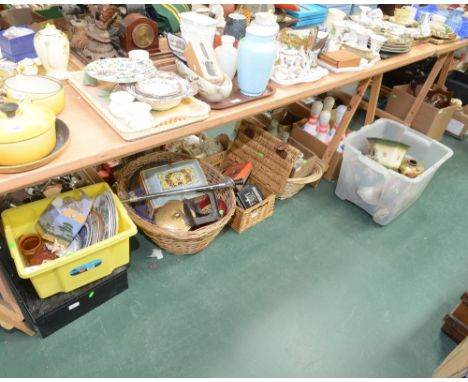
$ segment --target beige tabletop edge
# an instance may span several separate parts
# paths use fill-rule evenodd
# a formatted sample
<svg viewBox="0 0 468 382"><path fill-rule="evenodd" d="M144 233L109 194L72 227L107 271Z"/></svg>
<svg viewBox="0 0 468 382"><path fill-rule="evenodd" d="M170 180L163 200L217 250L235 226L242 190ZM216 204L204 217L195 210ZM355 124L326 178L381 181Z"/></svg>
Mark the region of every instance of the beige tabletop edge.
<svg viewBox="0 0 468 382"><path fill-rule="evenodd" d="M370 69L354 73L331 74L314 83L297 85L288 88L276 87L276 93L272 96L228 109L218 111L212 110L208 119L132 142L124 141L87 103L70 85L65 84L65 109L58 117L67 124L71 132L71 143L62 155L50 163L35 170L16 174L0 174L0 194L41 182L50 178L68 173L113 159L123 157L179 139L190 134L194 134L274 108L292 103L301 99L326 92L338 87L407 65L435 55L441 55L468 46L468 39L443 45L435 45L427 43L416 46L409 53L396 56L379 62Z"/></svg>

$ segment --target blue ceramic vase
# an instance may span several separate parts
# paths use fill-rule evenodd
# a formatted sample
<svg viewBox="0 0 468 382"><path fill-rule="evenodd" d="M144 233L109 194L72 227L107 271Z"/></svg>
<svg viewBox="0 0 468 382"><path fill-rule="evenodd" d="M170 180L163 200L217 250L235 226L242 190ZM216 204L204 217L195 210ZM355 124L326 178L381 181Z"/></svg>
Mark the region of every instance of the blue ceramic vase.
<svg viewBox="0 0 468 382"><path fill-rule="evenodd" d="M277 31L273 28L263 28L260 26L249 26L246 30L246 37L240 40L238 47L238 84L241 93L247 96L259 96L266 90L275 60L276 60L279 46L275 38Z"/></svg>

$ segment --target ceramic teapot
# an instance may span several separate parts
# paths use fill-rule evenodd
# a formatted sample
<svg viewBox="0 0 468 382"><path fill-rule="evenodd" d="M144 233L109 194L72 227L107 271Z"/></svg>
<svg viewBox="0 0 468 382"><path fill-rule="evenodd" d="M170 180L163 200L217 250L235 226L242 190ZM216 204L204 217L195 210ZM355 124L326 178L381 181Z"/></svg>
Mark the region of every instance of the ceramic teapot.
<svg viewBox="0 0 468 382"><path fill-rule="evenodd" d="M70 46L69 41L65 33L59 30L52 24L48 24L45 28L38 31L34 37L34 46L37 54L48 75L58 79L62 80L67 78L67 72L70 50Z"/></svg>

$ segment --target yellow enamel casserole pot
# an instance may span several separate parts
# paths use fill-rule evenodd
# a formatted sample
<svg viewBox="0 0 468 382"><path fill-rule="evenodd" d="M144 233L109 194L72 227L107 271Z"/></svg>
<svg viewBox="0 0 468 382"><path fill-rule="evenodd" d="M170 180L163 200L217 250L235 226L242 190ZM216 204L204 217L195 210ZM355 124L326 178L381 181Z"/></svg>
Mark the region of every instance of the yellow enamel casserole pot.
<svg viewBox="0 0 468 382"><path fill-rule="evenodd" d="M37 105L24 103L20 105L13 103L0 104L0 166L7 166L23 164L40 159L48 155L54 148L56 144L55 114L51 109Z"/></svg>
<svg viewBox="0 0 468 382"><path fill-rule="evenodd" d="M30 102L42 106L51 108L54 112L57 115L63 111L65 99L64 89L60 81L50 77L35 75L15 75L4 80L3 85L4 92L8 100L19 103L26 102Z"/></svg>

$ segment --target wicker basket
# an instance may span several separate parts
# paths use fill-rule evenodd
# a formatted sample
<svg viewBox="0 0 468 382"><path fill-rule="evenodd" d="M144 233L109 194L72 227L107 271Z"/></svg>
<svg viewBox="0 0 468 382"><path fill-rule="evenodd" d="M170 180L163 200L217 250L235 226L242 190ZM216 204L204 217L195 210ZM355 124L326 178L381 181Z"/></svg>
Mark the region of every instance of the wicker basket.
<svg viewBox="0 0 468 382"><path fill-rule="evenodd" d="M214 167L219 170L222 170L223 162L224 164L228 151L232 144L232 142L227 134L221 134L216 137L217 141L222 145L224 149L222 152L203 158L202 160L208 163Z"/></svg>
<svg viewBox="0 0 468 382"><path fill-rule="evenodd" d="M323 172L322 167L316 162L314 166L311 174L305 177L288 178L288 179L285 185L278 195L278 199L283 200L291 197L297 194L304 186L308 184L312 184L322 178Z"/></svg>
<svg viewBox="0 0 468 382"><path fill-rule="evenodd" d="M232 143L228 135L223 133L217 136L215 140L223 146L223 151L213 155L209 156L194 156L187 154L189 153L184 152L182 153L188 155L194 159L202 160L207 163L208 163L220 171L228 151ZM165 148L169 151L171 151L170 148L178 142L174 142L166 145Z"/></svg>
<svg viewBox="0 0 468 382"><path fill-rule="evenodd" d="M283 200L291 197L298 193L305 185L314 183L321 179L323 172L320 159L315 155L307 160L310 162L305 173L300 173L288 179L284 186L277 194L277 199ZM268 127L270 121L263 115L258 115L249 118L243 121L241 126L237 129L248 127L246 126L257 126L263 128ZM263 139L262 144L269 146L269 150L273 149L274 141L269 138L267 144ZM299 147L295 147L300 151L302 151Z"/></svg>
<svg viewBox="0 0 468 382"><path fill-rule="evenodd" d="M140 229L153 241L160 247L175 255L185 255L194 254L202 250L208 246L220 232L229 221L234 213L236 208L236 203L233 190L229 189L216 191L216 197L226 202L227 211L223 218L214 223L198 229L189 232L177 231L171 231L158 226L138 215L131 205L127 204L125 206L131 218ZM117 193L120 198L127 198L127 192L134 176L139 173L139 170L148 166L157 166L175 162L191 158L185 155L166 152L156 152L138 158L126 165L121 171L117 183ZM217 183L224 180L224 176L211 166L203 161L199 161L209 183Z"/></svg>
<svg viewBox="0 0 468 382"><path fill-rule="evenodd" d="M248 209L244 209L238 206L230 225L236 232L240 233L271 216L274 210L275 197L284 187L293 166L300 154L300 151L275 137L251 121L243 122L237 127L237 136L228 153L223 166L225 168L235 164L250 161L253 165L253 169L248 181L257 185L264 196L264 200L258 204Z"/></svg>

